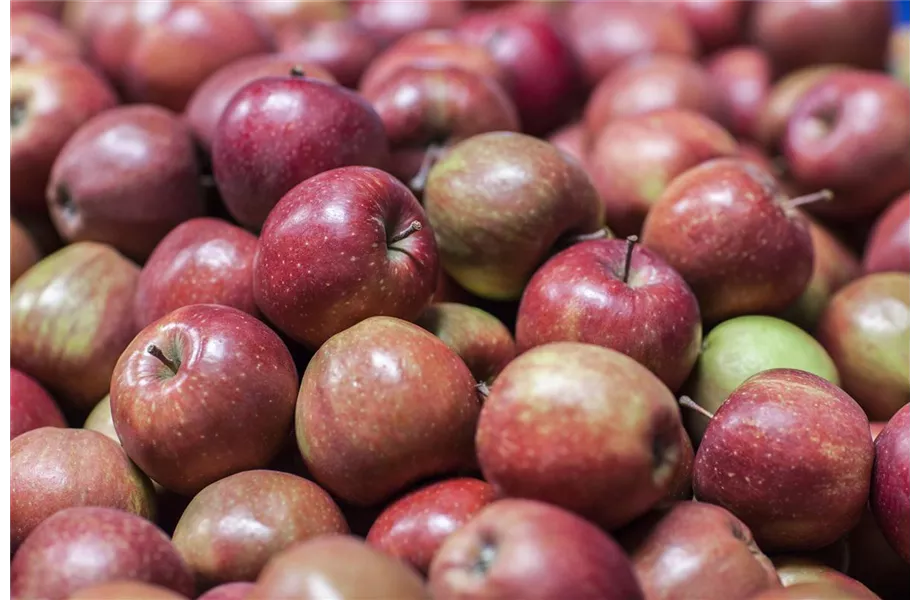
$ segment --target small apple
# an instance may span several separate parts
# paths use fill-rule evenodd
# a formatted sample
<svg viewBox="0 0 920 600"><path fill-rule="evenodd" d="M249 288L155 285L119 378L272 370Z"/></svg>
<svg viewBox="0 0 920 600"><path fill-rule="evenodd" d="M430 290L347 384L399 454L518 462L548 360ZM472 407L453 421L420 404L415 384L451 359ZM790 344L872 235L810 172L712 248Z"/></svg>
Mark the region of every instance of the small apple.
<svg viewBox="0 0 920 600"><path fill-rule="evenodd" d="M41 385L29 376L11 367L10 372L10 440L26 432L43 427L52 427L67 428L67 422L53 399Z"/></svg>
<svg viewBox="0 0 920 600"><path fill-rule="evenodd" d="M378 55L381 49L364 27L352 20L338 20L315 23L307 28L290 28L278 33L279 50L284 56L326 69L341 85L351 88L356 88L366 68ZM259 0L255 4L262 5L266 3Z"/></svg>
<svg viewBox="0 0 920 600"><path fill-rule="evenodd" d="M905 561L909 562L910 550L909 546L910 498L910 447L910 404L907 404L894 415L875 441L876 459L873 475L871 496L870 500L873 514L883 534L890 544Z"/></svg>
<svg viewBox="0 0 920 600"><path fill-rule="evenodd" d="M878 218L871 232L863 258L863 267L866 273L893 271L910 273L910 192L905 192L886 209Z"/></svg>
<svg viewBox="0 0 920 600"><path fill-rule="evenodd" d="M67 59L80 59L82 52L80 41L74 34L63 27L56 20L37 13L27 12L11 14L10 27L10 50L11 64L22 62L31 63Z"/></svg>
<svg viewBox="0 0 920 600"><path fill-rule="evenodd" d="M719 52L708 60L706 67L712 81L722 98L723 106L723 116L731 132L740 137L750 138L754 135L756 124L764 102L769 93L772 79L772 68L769 57L761 50L752 46L737 46Z"/></svg>
<svg viewBox="0 0 920 600"><path fill-rule="evenodd" d="M11 286L30 268L40 260L42 256L38 247L29 232L16 218L10 216L10 242L11 246L10 269L10 280Z"/></svg>

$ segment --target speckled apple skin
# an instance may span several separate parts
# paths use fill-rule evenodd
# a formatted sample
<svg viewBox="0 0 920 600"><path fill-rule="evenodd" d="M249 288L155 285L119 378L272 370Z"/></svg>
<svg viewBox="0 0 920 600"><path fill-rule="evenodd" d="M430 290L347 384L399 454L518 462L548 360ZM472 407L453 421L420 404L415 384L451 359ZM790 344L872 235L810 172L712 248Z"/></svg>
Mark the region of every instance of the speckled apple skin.
<svg viewBox="0 0 920 600"><path fill-rule="evenodd" d="M264 315L289 336L310 347L317 348L332 336L371 316L386 315L413 321L428 303L437 286L439 269L438 252L434 233L412 192L392 176L378 169L366 167L346 167L325 172L302 183L288 193L271 213L261 233L254 268L254 287L256 303ZM410 226L415 220L422 226L400 241L389 243L393 237Z"/></svg>
<svg viewBox="0 0 920 600"><path fill-rule="evenodd" d="M34 63L57 60L70 59L79 59L81 54L81 43L73 32L65 28L57 21L41 14L24 12L11 15L10 27L10 51L11 63L20 62Z"/></svg>
<svg viewBox="0 0 920 600"><path fill-rule="evenodd" d="M733 134L743 138L749 139L754 135L759 114L766 98L770 92L773 72L769 57L764 51L753 46L736 46L724 50L712 56L705 66L712 82L720 96L722 107L722 120Z"/></svg>
<svg viewBox="0 0 920 600"><path fill-rule="evenodd" d="M857 524L868 498L874 451L867 418L857 403L838 387L815 375L794 369L771 369L751 377L731 394L712 419L699 446L694 466L693 486L696 499L720 505L729 510L750 527L758 544L766 551L814 550L834 542Z"/></svg>
<svg viewBox="0 0 920 600"><path fill-rule="evenodd" d="M341 85L351 88L356 88L365 69L380 56L378 44L371 37L365 29L352 19L313 22L307 30L287 27L277 33L277 40L280 53L292 58L327 70ZM333 1L332 5L340 7L341 11L347 13L348 5ZM300 6L317 6L316 2L305 2ZM256 0L255 5L273 6Z"/></svg>
<svg viewBox="0 0 920 600"><path fill-rule="evenodd" d="M247 600L255 586L253 582L232 582L215 587L198 597L198 600Z"/></svg>
<svg viewBox="0 0 920 600"><path fill-rule="evenodd" d="M909 342L910 338L910 305L909 274L895 273L876 273L857 279L838 291L831 299L823 315L817 331L817 338L825 347L839 369L843 388L857 400L871 420L887 420L910 400Z"/></svg>
<svg viewBox="0 0 920 600"><path fill-rule="evenodd" d="M143 261L163 237L178 224L205 213L205 199L199 180L199 169L194 142L188 129L178 116L162 108L150 105L116 107L89 120L67 142L54 164L46 195L49 211L59 233L67 241L94 241L109 244L133 259Z"/></svg>
<svg viewBox="0 0 920 600"><path fill-rule="evenodd" d="M512 335L501 321L483 309L456 303L445 302L433 304L426 308L415 323L438 337L461 357L475 379L482 382L490 383L517 354L516 344Z"/></svg>
<svg viewBox="0 0 920 600"><path fill-rule="evenodd" d="M14 596L29 598L65 599L79 589L107 582L127 580L161 585L187 596L193 595L195 590L192 574L166 535L149 521L122 511L109 508L79 507L64 510L45 520L22 545L11 563L11 591Z"/></svg>
<svg viewBox="0 0 920 600"><path fill-rule="evenodd" d="M297 402L296 427L298 446L312 476L329 492L351 504L367 507L383 501L409 484L429 476L460 470L474 464L474 436L480 405L474 379L460 357L435 336L413 324L390 317L371 317L331 338L318 350L306 369Z"/></svg>
<svg viewBox="0 0 920 600"><path fill-rule="evenodd" d="M176 309L193 304L218 304L235 308L258 317L253 290L253 266L258 240L252 233L221 220L212 218L198 218L186 222L173 229L156 247L141 271L134 300L134 313L138 326L144 327Z"/></svg>
<svg viewBox="0 0 920 600"><path fill-rule="evenodd" d="M628 243L624 240L605 239L580 243L557 254L536 272L525 289L518 312L515 335L519 353L549 342L580 342L607 347L627 355L646 367L673 391L678 389L688 377L700 352L702 331L699 307L691 289L679 274L659 257L639 244L633 248L628 283L622 280Z"/></svg>
<svg viewBox="0 0 920 600"><path fill-rule="evenodd" d="M351 165L383 166L388 156L388 145L383 123L368 102L355 93L335 84L298 76L264 78L250 83L237 92L229 102L221 117L212 141L212 160L215 179L225 205L236 220L248 228L258 230L274 206L293 188L305 180L328 170Z"/></svg>
<svg viewBox="0 0 920 600"><path fill-rule="evenodd" d="M406 562L425 575L436 552L449 536L496 498L493 488L486 482L471 478L457 478L434 483L408 494L397 500L383 511L374 523L367 535L367 543L371 546Z"/></svg>
<svg viewBox="0 0 920 600"><path fill-rule="evenodd" d="M710 159L737 155L739 150L736 142L725 129L701 114L684 109L667 109L650 114L613 120L601 129L588 156L588 170L605 205L607 223L616 234L623 237L639 233L650 206L658 201L671 181L686 170Z"/></svg>
<svg viewBox="0 0 920 600"><path fill-rule="evenodd" d="M62 509L81 506L98 506L118 509L150 519L155 515L155 503L150 480L134 466L117 443L94 431L45 427L22 434L11 442L10 470L11 502L11 543L14 551L39 524Z"/></svg>
<svg viewBox="0 0 920 600"><path fill-rule="evenodd" d="M597 193L585 172L572 157L543 140L512 132L494 132L477 135L454 146L432 169L425 190L424 201L428 217L436 234L442 263L447 273L468 291L492 300L512 300L519 297L531 275L547 257L562 237L595 233L603 227L603 209Z"/></svg>
<svg viewBox="0 0 920 600"><path fill-rule="evenodd" d="M164 488L187 496L230 474L267 465L281 449L291 428L298 383L295 365L284 343L268 326L238 309L215 305L193 305L176 310L143 330L126 349L113 372L110 399L114 426L127 455ZM146 349L152 343L180 367L175 375Z"/></svg>
<svg viewBox="0 0 920 600"><path fill-rule="evenodd" d="M704 322L714 322L745 314L770 314L786 309L805 289L812 273L814 252L807 222L795 208L786 209L782 203L788 200L773 177L759 166L743 159L722 158L708 161L685 172L672 181L657 203L653 205L644 224L641 239L646 246L670 264L683 276L697 297Z"/></svg>
<svg viewBox="0 0 920 600"><path fill-rule="evenodd" d="M910 550L909 546L910 496L910 404L907 404L894 415L875 441L876 457L872 483L871 502L872 510L879 527L888 541L904 560L909 562Z"/></svg>
<svg viewBox="0 0 920 600"><path fill-rule="evenodd" d="M608 529L621 526L648 510L666 495L680 455L680 418L677 404L668 388L642 365L623 354L598 346L569 342L555 342L532 349L513 360L495 380L481 414L476 437L477 454L483 474L501 496L530 498L555 504L579 514Z"/></svg>
<svg viewBox="0 0 920 600"><path fill-rule="evenodd" d="M180 518L173 535L173 541L179 553L194 572L200 585L204 587L235 581L254 581L270 558L293 544L324 534L348 534L348 528L344 517L332 498L315 483L295 475L267 470L255 470L235 474L213 483L195 496Z"/></svg>
<svg viewBox="0 0 920 600"><path fill-rule="evenodd" d="M863 258L863 267L867 273L882 272L910 272L910 195L908 191L901 196L886 209L879 217L874 226L867 244Z"/></svg>
<svg viewBox="0 0 920 600"><path fill-rule="evenodd" d="M109 246L92 242L81 242L72 244L42 260L18 280L11 290L11 365L35 378L51 391L65 409L88 411L107 393L113 369L121 353L138 331L134 321L132 305L140 269Z"/></svg>
<svg viewBox="0 0 920 600"><path fill-rule="evenodd" d="M27 375L11 367L10 372L10 440L21 434L42 427L67 427L66 421L54 400L39 383Z"/></svg>

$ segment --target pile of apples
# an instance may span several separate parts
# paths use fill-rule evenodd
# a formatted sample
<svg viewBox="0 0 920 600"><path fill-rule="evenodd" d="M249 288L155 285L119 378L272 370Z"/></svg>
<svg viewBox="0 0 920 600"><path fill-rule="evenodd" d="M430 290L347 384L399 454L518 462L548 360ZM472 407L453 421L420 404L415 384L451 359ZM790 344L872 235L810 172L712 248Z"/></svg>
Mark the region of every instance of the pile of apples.
<svg viewBox="0 0 920 600"><path fill-rule="evenodd" d="M13 1L11 36L11 594L19 600L48 599L725 600L858 600L907 598L909 550L909 90L893 72L891 3L706 0L642 2L415 0Z"/></svg>

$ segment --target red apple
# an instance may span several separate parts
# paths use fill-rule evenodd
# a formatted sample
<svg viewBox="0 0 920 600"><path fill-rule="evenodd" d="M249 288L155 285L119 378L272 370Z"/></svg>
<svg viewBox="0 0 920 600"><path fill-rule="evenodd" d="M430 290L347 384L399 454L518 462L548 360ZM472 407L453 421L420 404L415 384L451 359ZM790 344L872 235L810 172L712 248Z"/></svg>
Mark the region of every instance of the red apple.
<svg viewBox="0 0 920 600"><path fill-rule="evenodd" d="M11 247L10 266L10 280L11 286L42 257L39 249L28 230L15 218L11 216L10 221L10 243Z"/></svg>
<svg viewBox="0 0 920 600"><path fill-rule="evenodd" d="M832 543L856 525L868 498L874 452L866 416L856 402L840 389L824 379L806 372L793 369L771 369L755 375L736 388L718 410L706 429L695 460L693 489L696 499L725 507L750 527L758 544L767 551L814 550Z"/></svg>
<svg viewBox="0 0 920 600"><path fill-rule="evenodd" d="M437 600L481 600L503 598L527 598L533 600L556 600L562 598L603 598L609 600L640 600L643 595L629 559L620 547L600 529L576 515L557 507L532 500L503 499L485 508L446 540L435 556L430 569L429 587Z"/></svg>
<svg viewBox="0 0 920 600"><path fill-rule="evenodd" d="M19 12L11 15L10 53L11 59L11 64L21 62L39 62L51 60L72 59L80 58L82 51L79 39L55 20L37 13L27 12Z"/></svg>
<svg viewBox="0 0 920 600"><path fill-rule="evenodd" d="M706 67L714 86L721 96L723 105L722 114L730 130L739 137L748 138L753 137L762 107L769 93L772 79L772 67L768 56L760 49L750 46L737 46L723 51L710 58Z"/></svg>
<svg viewBox="0 0 920 600"><path fill-rule="evenodd" d="M132 581L126 581L122 580L96 585L82 589L70 596L67 600L124 600L128 598L132 600L187 600L187 596L181 595L163 587Z"/></svg>
<svg viewBox="0 0 920 600"><path fill-rule="evenodd" d="M94 431L51 427L44 427L22 434L11 441L10 470L10 507L11 544L14 551L43 521L62 510L73 507L90 506L114 508L149 519L153 517L156 506L150 480L134 466L117 443Z"/></svg>
<svg viewBox="0 0 920 600"><path fill-rule="evenodd" d="M371 546L406 562L425 575L434 556L446 539L496 498L491 485L480 480L468 478L458 478L437 482L410 493L396 501L384 510L374 523L367 535L367 543Z"/></svg>
<svg viewBox="0 0 920 600"><path fill-rule="evenodd" d="M234 581L255 581L263 567L272 557L293 544L324 534L348 534L348 528L343 515L330 496L315 483L294 475L265 470L240 472L215 482L197 494L182 514L172 538L180 555L190 567L200 585L206 587Z"/></svg>
<svg viewBox="0 0 920 600"><path fill-rule="evenodd" d="M352 7L355 20L365 28L378 43L385 46L411 33L422 30L443 29L451 28L461 20L465 9L463 0L358 0Z"/></svg>
<svg viewBox="0 0 920 600"><path fill-rule="evenodd" d="M888 541L904 560L909 562L910 548L909 530L910 514L910 404L907 404L894 415L875 441L876 459L872 480L871 503L872 510L879 527Z"/></svg>
<svg viewBox="0 0 920 600"><path fill-rule="evenodd" d="M695 34L704 50L711 51L736 42L743 36L746 23L747 12L752 3L742 0L680 0L676 3L676 8Z"/></svg>
<svg viewBox="0 0 920 600"><path fill-rule="evenodd" d="M341 0L237 0L240 7L246 12L266 25L276 38L291 30L299 30L317 24L329 22L336 22L347 17L349 8L348 3Z"/></svg>
<svg viewBox="0 0 920 600"><path fill-rule="evenodd" d="M61 15L65 4L64 0L11 0L10 5L11 15L15 15L21 13L34 13L43 15L57 20Z"/></svg>
<svg viewBox="0 0 920 600"><path fill-rule="evenodd" d="M43 521L19 548L10 566L12 595L24 598L69 598L74 592L94 585L121 580L148 583L163 586L187 596L194 594L194 581L191 572L167 536L153 524L137 516L111 508L77 507L63 510Z"/></svg>
<svg viewBox="0 0 920 600"><path fill-rule="evenodd" d="M255 589L255 584L250 582L235 582L225 584L215 587L198 597L198 600L246 600L250 597L250 593Z"/></svg>
<svg viewBox="0 0 920 600"><path fill-rule="evenodd" d="M11 98L10 102L11 122L10 170L16 175L11 180L11 205L14 210L28 212L45 212L45 190L54 160L71 135L85 122L93 116L114 106L118 102L115 94L103 78L81 62L74 60L43 62L11 65Z"/></svg>
<svg viewBox="0 0 920 600"><path fill-rule="evenodd" d="M215 305L196 305L180 308L145 328L124 351L112 376L110 403L114 425L127 455L164 488L190 496L213 482L234 473L267 465L280 449L290 430L297 390L297 376L291 356L281 339L263 323L237 309Z"/></svg>
<svg viewBox="0 0 920 600"><path fill-rule="evenodd" d="M585 135L584 126L580 121L564 127L547 138L547 140L559 149L569 154L580 165L584 167L587 163L587 157L585 145Z"/></svg>
<svg viewBox="0 0 920 600"><path fill-rule="evenodd" d="M210 218L200 218L188 221L175 228L157 245L141 272L134 301L134 313L137 325L143 328L178 308L194 304L218 304L239 309L254 316L258 316L253 293L253 263L259 239L251 233L221 220Z"/></svg>
<svg viewBox="0 0 920 600"><path fill-rule="evenodd" d="M863 269L868 273L891 271L910 273L910 192L905 192L883 212L874 225L863 257Z"/></svg>
<svg viewBox="0 0 920 600"><path fill-rule="evenodd" d="M67 423L52 397L43 389L39 383L27 375L11 367L10 372L10 422L11 440L26 432L43 427L52 427L67 428Z"/></svg>
<svg viewBox="0 0 920 600"><path fill-rule="evenodd" d="M380 50L378 44L362 26L353 20L339 20L315 23L307 28L291 28L279 33L278 38L279 51L284 55L325 69L341 84L350 88L356 88L364 71L377 56ZM258 0L255 4L264 4L262 0Z"/></svg>

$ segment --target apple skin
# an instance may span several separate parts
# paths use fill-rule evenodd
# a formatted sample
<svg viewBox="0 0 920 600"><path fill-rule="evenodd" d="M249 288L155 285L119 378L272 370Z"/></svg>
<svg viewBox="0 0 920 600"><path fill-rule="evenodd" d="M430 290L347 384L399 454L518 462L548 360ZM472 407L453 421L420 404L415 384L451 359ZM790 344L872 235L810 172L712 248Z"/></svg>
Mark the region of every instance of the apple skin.
<svg viewBox="0 0 920 600"><path fill-rule="evenodd" d="M620 527L651 508L666 495L681 453L681 423L677 405L669 389L642 365L624 354L598 346L571 342L555 342L522 353L503 370L492 385L482 411L476 435L477 454L483 474L500 496L521 497L553 503L588 518L606 529ZM598 501L607 498L617 498L616 502Z"/></svg>
<svg viewBox="0 0 920 600"><path fill-rule="evenodd" d="M27 63L69 59L80 59L82 52L80 41L74 34L63 27L58 21L37 13L23 12L11 15L10 28L10 50L11 64L22 62Z"/></svg>
<svg viewBox="0 0 920 600"><path fill-rule="evenodd" d="M211 153L213 139L221 116L235 94L248 84L261 78L274 76L279 77L288 76L295 65L302 69L306 77L335 83L336 79L326 70L320 66L293 57L280 54L260 54L236 60L219 69L202 82L195 90L185 108L184 119L192 131L197 141L207 154Z"/></svg>
<svg viewBox="0 0 920 600"><path fill-rule="evenodd" d="M526 598L534 600L552 600L563 598L622 600L640 600L643 596L630 561L618 544L593 524L559 507L531 500L501 499L486 507L447 539L435 556L430 569L429 588L438 600L481 600L497 598Z"/></svg>
<svg viewBox="0 0 920 600"><path fill-rule="evenodd" d="M288 57L306 62L326 70L342 85L351 88L356 88L366 68L378 55L380 49L377 43L361 25L352 20L318 22L305 29L286 29L278 34L279 52ZM260 1L255 4L266 4Z"/></svg>
<svg viewBox="0 0 920 600"><path fill-rule="evenodd" d="M374 522L367 535L367 542L370 546L402 560L416 569L423 575L427 575L432 559L445 540L496 498L493 488L485 481L469 478L455 478L434 483L403 496L385 509Z"/></svg>
<svg viewBox="0 0 920 600"><path fill-rule="evenodd" d="M371 316L385 315L414 320L428 303L438 285L439 261L434 232L412 192L391 175L371 167L342 167L312 177L288 192L271 213L262 230L254 264L254 290L257 306L272 323L292 338L311 348L317 348L332 336Z"/></svg>
<svg viewBox="0 0 920 600"><path fill-rule="evenodd" d="M382 46L386 46L414 32L426 30L451 29L462 19L465 8L463 0L414 0L409 2L386 0L358 0L352 7L353 18L369 32L370 36Z"/></svg>
<svg viewBox="0 0 920 600"><path fill-rule="evenodd" d="M255 586L253 582L233 582L217 586L198 597L198 600L247 600Z"/></svg>
<svg viewBox="0 0 920 600"><path fill-rule="evenodd" d="M817 336L835 362L840 372L843 388L857 400L871 420L887 420L909 401L910 384L909 361L910 316L909 295L909 275L900 273L878 273L864 276L850 283L835 294L826 309L818 327Z"/></svg>
<svg viewBox="0 0 920 600"><path fill-rule="evenodd" d="M235 308L258 317L253 290L253 264L259 239L252 233L221 220L212 218L196 218L181 224L166 235L156 247L141 271L134 300L134 316L138 326L145 327L176 309L193 304L218 304Z"/></svg>
<svg viewBox="0 0 920 600"><path fill-rule="evenodd" d="M813 248L807 222L797 209L785 205L788 200L776 179L757 165L743 159L725 158L711 160L685 172L673 180L659 200L652 205L644 224L641 238L646 247L660 256L682 275L696 295L704 322L715 322L738 315L777 312L786 308L805 290L813 269Z"/></svg>
<svg viewBox="0 0 920 600"><path fill-rule="evenodd" d="M236 472L266 466L280 450L291 428L298 381L294 363L284 343L271 329L253 317L234 308L215 305L194 305L181 308L143 329L122 354L112 376L110 400L114 427L128 456L167 490L191 496L211 483ZM156 347L177 369L169 367L149 351Z"/></svg>
<svg viewBox="0 0 920 600"><path fill-rule="evenodd" d="M108 246L91 242L79 242L70 245L42 260L21 277L11 289L11 366L37 379L57 398L64 410L78 412L90 410L107 392L112 372L121 353L137 332L131 307L139 273L138 267Z"/></svg>
<svg viewBox="0 0 920 600"><path fill-rule="evenodd" d="M248 229L259 230L272 208L294 187L317 174L337 168L351 165L382 166L388 158L388 146L383 123L367 101L355 93L337 85L297 75L265 78L249 83L235 94L222 114L212 141L212 160L215 179L225 205L236 220Z"/></svg>
<svg viewBox="0 0 920 600"><path fill-rule="evenodd" d="M348 534L348 528L344 517L332 498L315 483L294 475L265 470L240 472L213 483L195 496L180 518L172 538L179 554L191 568L200 586L207 588L219 584L236 581L254 581L270 558L293 544L324 534Z"/></svg>
<svg viewBox="0 0 920 600"><path fill-rule="evenodd" d="M878 596L859 589L855 589L846 583L837 581L824 581L818 582L805 583L793 585L787 588L778 588L769 590L754 596L749 600L878 600Z"/></svg>
<svg viewBox="0 0 920 600"><path fill-rule="evenodd" d="M50 427L67 428L67 422L54 400L39 383L27 375L11 367L10 372L10 425L11 429L10 440L26 432L43 427Z"/></svg>
<svg viewBox="0 0 920 600"><path fill-rule="evenodd" d="M476 295L493 300L513 300L519 297L531 275L563 237L596 234L603 228L601 202L587 174L570 156L546 142L526 135L508 132L494 132L474 136L454 146L435 164L428 177L424 198L427 215L436 234L443 268L459 284Z"/></svg>
<svg viewBox="0 0 920 600"><path fill-rule="evenodd" d="M766 551L814 550L832 543L856 525L867 502L874 454L867 418L857 403L838 387L815 375L794 369L773 369L756 374L734 390L709 423L697 452L694 467L694 493L697 500L718 504L729 510L750 527L759 546Z"/></svg>
<svg viewBox="0 0 920 600"><path fill-rule="evenodd" d="M336 497L356 506L371 506L384 501L408 485L429 476L453 472L474 465L473 444L480 404L474 379L460 357L434 335L413 324L390 317L371 317L329 339L315 354L304 375L297 402L295 430L300 451L313 478Z"/></svg>
<svg viewBox="0 0 920 600"><path fill-rule="evenodd" d="M630 243L624 240L606 239L579 243L555 255L534 274L524 291L518 312L515 335L519 353L550 342L579 342L603 346L627 355L648 369L673 391L678 389L690 374L700 352L702 329L698 304L690 288L677 272L655 254L640 245L632 248L629 274L625 280L624 268Z"/></svg>
<svg viewBox="0 0 920 600"><path fill-rule="evenodd" d="M10 170L17 175L11 179L10 197L12 210L27 212L45 212L45 190L55 158L72 134L91 117L116 105L117 97L107 82L88 66L76 60L57 60L48 62L11 64L11 123Z"/></svg>
<svg viewBox="0 0 920 600"><path fill-rule="evenodd" d="M796 104L787 126L783 146L790 172L800 186L808 190L830 188L836 193L833 202L811 205L811 212L839 220L858 221L883 209L895 198L909 188L909 133L907 129L910 116L908 87L885 74L860 71L831 73L808 90Z"/></svg>
<svg viewBox="0 0 920 600"><path fill-rule="evenodd" d="M619 236L638 234L650 208L662 195L671 181L685 171L710 159L739 155L739 147L734 138L721 126L699 113L683 109L664 109L648 114L613 119L599 131L588 154L588 171L605 205L607 223Z"/></svg>
<svg viewBox="0 0 920 600"><path fill-rule="evenodd" d="M267 2L263 0L237 0L237 5L248 14L267 26L276 39L288 31L297 31L318 24L340 22L348 16L349 10L348 4L340 0L275 0Z"/></svg>
<svg viewBox="0 0 920 600"><path fill-rule="evenodd" d="M744 36L749 7L750 3L743 0L679 0L674 4L677 11L684 19L692 30L704 51L709 52L737 42Z"/></svg>
<svg viewBox="0 0 920 600"><path fill-rule="evenodd" d="M459 355L477 382L491 383L501 371L517 354L517 347L511 333L499 319L480 308L451 302L434 303L425 309L415 323L436 336Z"/></svg>
<svg viewBox="0 0 920 600"><path fill-rule="evenodd" d="M584 126L580 121L561 128L547 138L549 142L575 159L576 163L583 167L587 164L587 154L585 146L585 135Z"/></svg>
<svg viewBox="0 0 920 600"><path fill-rule="evenodd" d="M706 68L714 85L719 92L723 102L723 115L730 131L741 138L750 138L754 135L761 108L770 91L772 79L772 68L769 57L761 50L752 46L737 46L722 51L711 57L706 64Z"/></svg>
<svg viewBox="0 0 920 600"><path fill-rule="evenodd" d="M187 600L187 597L165 588L135 581L115 581L84 588L69 596L68 600L124 600L128 598L132 600Z"/></svg>
<svg viewBox="0 0 920 600"><path fill-rule="evenodd" d="M909 562L910 550L909 546L910 496L910 404L907 404L894 415L875 441L876 459L873 475L870 501L872 510L879 527L890 544L905 561Z"/></svg>
<svg viewBox="0 0 920 600"><path fill-rule="evenodd" d="M43 15L56 20L60 18L66 3L62 0L11 0L10 5L11 15L15 15L21 13L34 13Z"/></svg>
<svg viewBox="0 0 920 600"><path fill-rule="evenodd" d="M10 262L10 282L11 286L27 271L42 258L40 251L28 230L15 218L10 216L10 245L11 249Z"/></svg>
<svg viewBox="0 0 920 600"><path fill-rule="evenodd" d="M14 551L40 523L56 513L67 508L82 506L96 506L117 509L148 519L153 519L156 507L153 489L149 479L133 465L117 443L94 431L45 427L22 434L11 441L10 473L11 501L11 544Z"/></svg>
<svg viewBox="0 0 920 600"><path fill-rule="evenodd" d="M794 557L780 557L774 558L774 564L778 575L784 587L788 588L793 586L814 583L829 584L850 592L858 597L873 600L877 597L864 585L848 576L820 562L799 558Z"/></svg>
<svg viewBox="0 0 920 600"><path fill-rule="evenodd" d="M76 507L63 510L43 521L20 547L11 564L11 593L17 597L66 598L80 589L112 581L127 580L164 586L186 596L193 596L195 589L192 574L167 536L157 527L143 518L112 508L90 507Z"/></svg>
<svg viewBox="0 0 920 600"><path fill-rule="evenodd" d="M692 481L693 465L695 457L694 446L685 428L682 427L680 433L680 453L666 496L656 505L655 509L667 508L680 501L692 499Z"/></svg>
<svg viewBox="0 0 920 600"><path fill-rule="evenodd" d="M880 215L872 229L863 258L863 268L866 273L870 273L891 271L909 273L910 269L910 192L905 192Z"/></svg>
<svg viewBox="0 0 920 600"><path fill-rule="evenodd" d="M89 414L83 424L83 429L92 430L102 434L111 439L120 445L121 444L114 427L111 413L110 396L107 394L93 409Z"/></svg>
<svg viewBox="0 0 920 600"><path fill-rule="evenodd" d="M683 598L717 597L722 598L750 598L761 591L780 586L780 581L770 559L760 550L746 525L724 508L703 502L683 501L666 510L653 513L632 525L618 538L630 537L639 541L631 543L624 542L647 600L677 600Z"/></svg>
<svg viewBox="0 0 920 600"><path fill-rule="evenodd" d="M109 244L133 260L143 261L163 237L178 224L205 213L205 201L199 182L199 169L194 142L188 129L178 116L156 106L136 105L111 109L87 121L66 143L54 163L46 195L50 214L62 238L68 241L92 241Z"/></svg>

